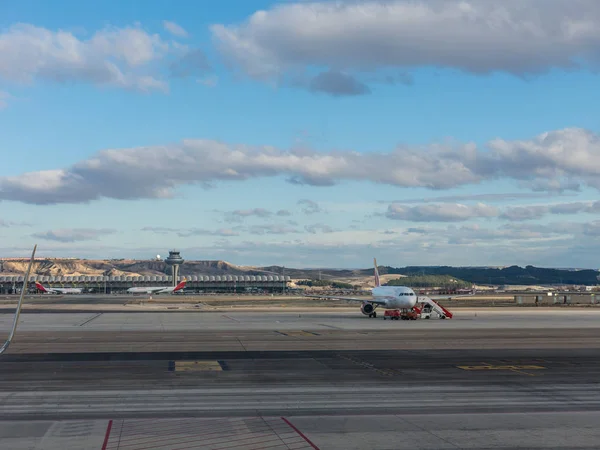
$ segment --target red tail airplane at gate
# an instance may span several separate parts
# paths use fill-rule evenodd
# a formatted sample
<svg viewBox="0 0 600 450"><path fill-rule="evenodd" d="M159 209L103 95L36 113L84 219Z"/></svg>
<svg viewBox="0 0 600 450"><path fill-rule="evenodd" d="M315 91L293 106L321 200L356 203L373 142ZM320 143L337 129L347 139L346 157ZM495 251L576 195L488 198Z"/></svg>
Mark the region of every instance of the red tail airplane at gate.
<svg viewBox="0 0 600 450"><path fill-rule="evenodd" d="M306 295L307 297L322 298L337 300L354 301L361 302L361 312L370 317L377 317L375 310L379 305L387 309L401 309L412 310L418 302L428 302L427 299L434 300L434 299L464 297L469 296L474 294L457 295L449 296L451 295L423 296L419 298L412 288L404 286L381 286L376 259L374 259L374 269L375 287L371 292L372 299L368 300L361 298L333 296L319 295ZM441 305L437 306L445 310Z"/></svg>
<svg viewBox="0 0 600 450"><path fill-rule="evenodd" d="M81 294L83 289L84 288L52 288L48 287L48 289L38 282L35 282L36 288L41 291L45 293L53 294Z"/></svg>
<svg viewBox="0 0 600 450"><path fill-rule="evenodd" d="M132 287L127 290L128 293L141 293L152 294L173 293L179 291L184 288L186 284L186 280L184 280L174 287Z"/></svg>

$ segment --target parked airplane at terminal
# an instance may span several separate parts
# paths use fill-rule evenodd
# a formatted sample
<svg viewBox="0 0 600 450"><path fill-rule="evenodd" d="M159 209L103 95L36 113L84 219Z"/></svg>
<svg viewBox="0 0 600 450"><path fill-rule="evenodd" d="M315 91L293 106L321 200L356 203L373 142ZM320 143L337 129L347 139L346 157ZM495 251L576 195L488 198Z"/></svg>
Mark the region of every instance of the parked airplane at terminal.
<svg viewBox="0 0 600 450"><path fill-rule="evenodd" d="M462 297L474 294L456 295L418 296L411 287L401 286L381 286L376 259L374 259L374 268L375 288L371 290L372 300L366 300L362 298L332 296L316 295L306 295L307 297L322 298L326 298L330 299L362 302L361 311L364 315L375 318L377 314L375 310L378 306L382 306L387 309L411 310L418 302L433 303L436 308L440 308L442 312L450 313L439 305L430 300L453 297Z"/></svg>
<svg viewBox="0 0 600 450"><path fill-rule="evenodd" d="M47 288L38 282L35 283L37 289L45 293L52 294L81 294L83 290L83 288L53 288L49 287Z"/></svg>
<svg viewBox="0 0 600 450"><path fill-rule="evenodd" d="M128 293L137 293L152 294L173 293L179 291L184 288L186 284L186 280L184 280L174 287L132 287L127 290Z"/></svg>

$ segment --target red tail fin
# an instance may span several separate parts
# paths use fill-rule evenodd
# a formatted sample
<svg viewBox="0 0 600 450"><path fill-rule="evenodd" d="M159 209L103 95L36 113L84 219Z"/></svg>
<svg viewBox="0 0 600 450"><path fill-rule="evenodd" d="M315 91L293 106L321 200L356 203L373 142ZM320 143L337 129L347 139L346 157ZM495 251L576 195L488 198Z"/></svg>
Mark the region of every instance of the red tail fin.
<svg viewBox="0 0 600 450"><path fill-rule="evenodd" d="M46 288L38 282L35 282L36 288L41 291L43 292L47 292Z"/></svg>
<svg viewBox="0 0 600 450"><path fill-rule="evenodd" d="M180 290L184 288L186 283L186 280L184 280L178 284L174 289L173 292L175 292Z"/></svg>

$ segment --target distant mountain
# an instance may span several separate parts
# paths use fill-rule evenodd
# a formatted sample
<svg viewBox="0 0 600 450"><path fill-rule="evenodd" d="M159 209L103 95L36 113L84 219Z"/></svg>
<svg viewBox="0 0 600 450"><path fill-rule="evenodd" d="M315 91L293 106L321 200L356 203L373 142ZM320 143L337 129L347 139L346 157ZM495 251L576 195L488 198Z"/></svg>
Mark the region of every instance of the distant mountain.
<svg viewBox="0 0 600 450"><path fill-rule="evenodd" d="M396 268L387 266L379 266L380 275L448 275L471 283L500 285L504 284L533 285L567 284L592 285L598 284L600 274L597 270L585 269L565 269L511 266L481 267L419 266ZM38 275L72 276L87 275L120 275L133 276L170 274L170 267L162 260L124 260L47 259L37 258L34 267L34 273ZM299 269L277 266L256 267L250 266L238 266L221 260L201 261L186 260L180 268L181 276L198 275L285 275L295 279L317 279L328 280L372 277L373 268L357 269ZM24 274L29 260L24 259L7 258L0 260L0 275Z"/></svg>
<svg viewBox="0 0 600 450"><path fill-rule="evenodd" d="M600 274L597 270L586 269L574 271L567 269L541 268L530 266L523 267L513 266L501 268L452 267L448 266L436 267L427 267L413 266L402 268L394 268L390 267L380 268L380 273L391 273L405 275L421 274L426 275L449 275L475 284L493 284L500 285L505 284L528 285L572 284L581 285L594 285L598 283Z"/></svg>
<svg viewBox="0 0 600 450"><path fill-rule="evenodd" d="M388 266L379 266L378 270L381 275L446 275L472 283L479 284L493 284L498 285L507 284L530 285L570 284L583 285L596 285L599 281L600 271L588 269L577 270L567 269L541 268L531 266L522 267L514 266L497 268L487 267L462 267L440 266L410 266L402 268L396 268ZM372 276L373 268L349 270L345 269L340 270L330 269L295 269L285 268L285 274L293 278L326 279L361 277ZM277 266L271 266L260 270L266 269L274 273L281 274L283 269Z"/></svg>

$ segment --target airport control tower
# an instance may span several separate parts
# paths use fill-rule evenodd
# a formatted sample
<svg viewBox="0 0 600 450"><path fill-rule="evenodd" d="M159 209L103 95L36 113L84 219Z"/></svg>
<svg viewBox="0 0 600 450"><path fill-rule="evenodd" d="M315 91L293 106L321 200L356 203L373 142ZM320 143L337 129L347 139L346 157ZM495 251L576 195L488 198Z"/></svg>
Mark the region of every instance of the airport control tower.
<svg viewBox="0 0 600 450"><path fill-rule="evenodd" d="M184 259L180 256L180 252L176 250L170 250L168 258L165 259L165 263L170 266L171 266L172 270L172 281L174 287L178 284L179 270L179 266L184 263Z"/></svg>

